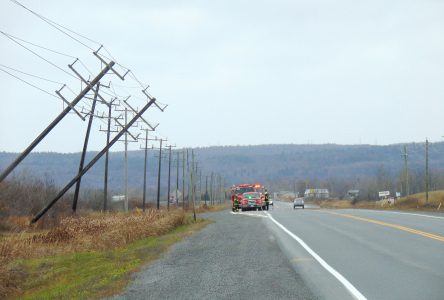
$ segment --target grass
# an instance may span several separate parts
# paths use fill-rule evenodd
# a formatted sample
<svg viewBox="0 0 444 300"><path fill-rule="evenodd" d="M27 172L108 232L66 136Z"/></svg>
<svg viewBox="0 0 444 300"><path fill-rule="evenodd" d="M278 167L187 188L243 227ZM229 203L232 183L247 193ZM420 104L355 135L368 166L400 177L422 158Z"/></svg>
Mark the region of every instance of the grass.
<svg viewBox="0 0 444 300"><path fill-rule="evenodd" d="M396 199L393 205L388 204L374 201L360 201L353 203L349 200L325 200L320 202L320 208L335 208L339 209L344 208L357 208L376 209L399 210L413 210L436 211L444 211L444 191L434 191L429 193L429 198L427 202L425 193L421 193L410 195L407 197L403 197Z"/></svg>
<svg viewBox="0 0 444 300"><path fill-rule="evenodd" d="M171 245L182 238L206 225L208 221L199 220L195 224L191 217L180 210L173 209L168 212L164 210L135 211L131 213L96 213L80 216L61 217L55 226L39 230L39 225L18 231L18 227L12 231L0 234L0 298L19 296L21 298L37 299L48 298L63 298L70 299L99 298L119 290L127 283L130 274L142 265L155 259Z"/></svg>
<svg viewBox="0 0 444 300"><path fill-rule="evenodd" d="M19 283L19 289L26 291L18 296L21 299L97 299L112 295L122 290L131 278L131 274L142 266L158 258L173 244L205 226L210 221L199 220L199 222L180 226L169 233L156 237L149 237L112 250L83 252L35 259L21 260L16 262L16 268L20 269L25 274L23 282Z"/></svg>

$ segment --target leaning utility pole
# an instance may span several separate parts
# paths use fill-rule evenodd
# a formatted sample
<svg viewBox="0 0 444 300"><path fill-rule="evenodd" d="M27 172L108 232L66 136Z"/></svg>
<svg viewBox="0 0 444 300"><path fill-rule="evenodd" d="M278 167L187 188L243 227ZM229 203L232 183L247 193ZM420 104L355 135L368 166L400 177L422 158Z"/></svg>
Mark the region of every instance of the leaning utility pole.
<svg viewBox="0 0 444 300"><path fill-rule="evenodd" d="M429 153L428 149L429 147L429 143L427 138L426 140L426 166L425 173L426 171L425 178L426 176L425 180L426 196L426 203L428 203L429 193Z"/></svg>
<svg viewBox="0 0 444 300"><path fill-rule="evenodd" d="M110 71L115 63L112 61L107 64L105 62L105 68L90 82L86 86L64 110L53 120L33 142L7 167L0 175L0 182L2 182L17 166L46 136L52 129L56 127L59 122L81 101L85 96L99 81L106 74ZM60 95L60 89L58 94Z"/></svg>
<svg viewBox="0 0 444 300"><path fill-rule="evenodd" d="M408 196L409 194L409 182L408 165L408 159L407 148L404 144L404 151L401 155L404 159L404 173L405 191L405 196Z"/></svg>
<svg viewBox="0 0 444 300"><path fill-rule="evenodd" d="M89 117L87 128L85 136L83 148L79 165L79 172L83 169L85 157L86 155L89 139L92 124L94 116L96 104L100 86L100 82L99 82L95 91L94 99L93 100L91 110ZM81 181L81 177L77 182L76 184L73 202L72 206L72 210L75 214L77 206L77 205L80 189Z"/></svg>
<svg viewBox="0 0 444 300"><path fill-rule="evenodd" d="M94 165L105 153L107 151L111 148L113 144L119 140L119 139L137 120L156 100L155 98L150 98L150 100L128 124L96 155L84 168L84 169L75 176L55 197L52 201L47 204L42 210L37 213L31 221L31 223L35 223L67 192L90 168L94 166Z"/></svg>

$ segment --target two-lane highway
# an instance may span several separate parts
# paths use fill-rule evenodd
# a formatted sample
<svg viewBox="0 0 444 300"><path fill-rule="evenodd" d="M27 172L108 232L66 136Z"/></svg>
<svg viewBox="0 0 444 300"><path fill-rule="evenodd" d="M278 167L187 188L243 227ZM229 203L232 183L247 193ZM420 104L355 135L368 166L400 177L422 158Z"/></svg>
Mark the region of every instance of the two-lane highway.
<svg viewBox="0 0 444 300"><path fill-rule="evenodd" d="M305 209L294 209L291 203L276 202L268 211L235 212L226 211L204 215L216 221L195 235L177 244L160 260L137 274L134 281L123 294L114 299L334 299L444 299L444 217L438 215L362 210L326 210L307 205Z"/></svg>
<svg viewBox="0 0 444 300"><path fill-rule="evenodd" d="M270 217L291 233L295 235L307 245L330 266L347 280L360 294L369 299L444 299L444 217L434 215L364 210L347 210L295 209L288 203L277 202L275 208L269 211ZM292 243L281 236L282 246L288 255L292 257L292 251L300 253L299 244L296 240ZM310 283L316 288L316 279L310 278L312 271L301 263L294 266L301 271ZM328 297L329 288L318 286L322 290L322 295ZM279 230L271 229L276 233L285 230L274 223L270 227L277 226ZM315 259L310 262L319 263Z"/></svg>

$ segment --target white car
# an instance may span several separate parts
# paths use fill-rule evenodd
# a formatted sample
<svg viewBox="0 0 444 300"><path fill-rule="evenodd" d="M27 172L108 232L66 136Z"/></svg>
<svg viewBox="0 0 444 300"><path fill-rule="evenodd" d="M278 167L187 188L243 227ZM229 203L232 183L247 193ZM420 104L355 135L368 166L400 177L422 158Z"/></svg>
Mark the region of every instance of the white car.
<svg viewBox="0 0 444 300"><path fill-rule="evenodd" d="M297 206L298 208L298 206L303 208L304 210L304 199L302 198L297 198L294 200L293 207L295 210Z"/></svg>

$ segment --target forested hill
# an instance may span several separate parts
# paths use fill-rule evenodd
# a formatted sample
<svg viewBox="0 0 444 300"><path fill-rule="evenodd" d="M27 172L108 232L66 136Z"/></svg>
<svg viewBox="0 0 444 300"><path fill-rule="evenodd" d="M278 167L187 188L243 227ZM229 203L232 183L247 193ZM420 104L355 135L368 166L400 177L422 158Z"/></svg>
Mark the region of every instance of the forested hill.
<svg viewBox="0 0 444 300"><path fill-rule="evenodd" d="M227 146L198 148L194 149L196 158L203 167L203 172L212 171L224 174L228 184L243 182L263 182L268 184L279 185L300 180L306 181L335 179L356 180L373 177L382 169L387 176L399 176L403 166L403 160L401 152L404 145L399 144L385 146L363 145L345 145L326 144L322 145L270 145L248 146ZM21 164L17 170L35 175L42 176L54 181L58 185L64 185L75 175L78 168L80 153L60 154L62 153L32 153ZM128 155L129 159L129 184L136 190L142 186L144 151L130 151ZM408 165L412 173L422 173L425 166L425 143L411 143L407 145L408 155ZM124 154L120 152L110 152L110 187L120 189L123 184L123 171ZM430 168L432 172L438 173L444 170L444 143L432 143L429 150ZM89 171L83 181L84 186L91 187L103 187L104 158L98 164ZM151 150L148 160L148 183L152 188L155 184L157 169L157 159L158 151ZM13 161L17 154L0 152L0 168L3 169ZM167 176L167 162L163 161L162 176ZM92 158L95 152L88 152L87 161ZM174 162L172 174L174 182L176 171Z"/></svg>

